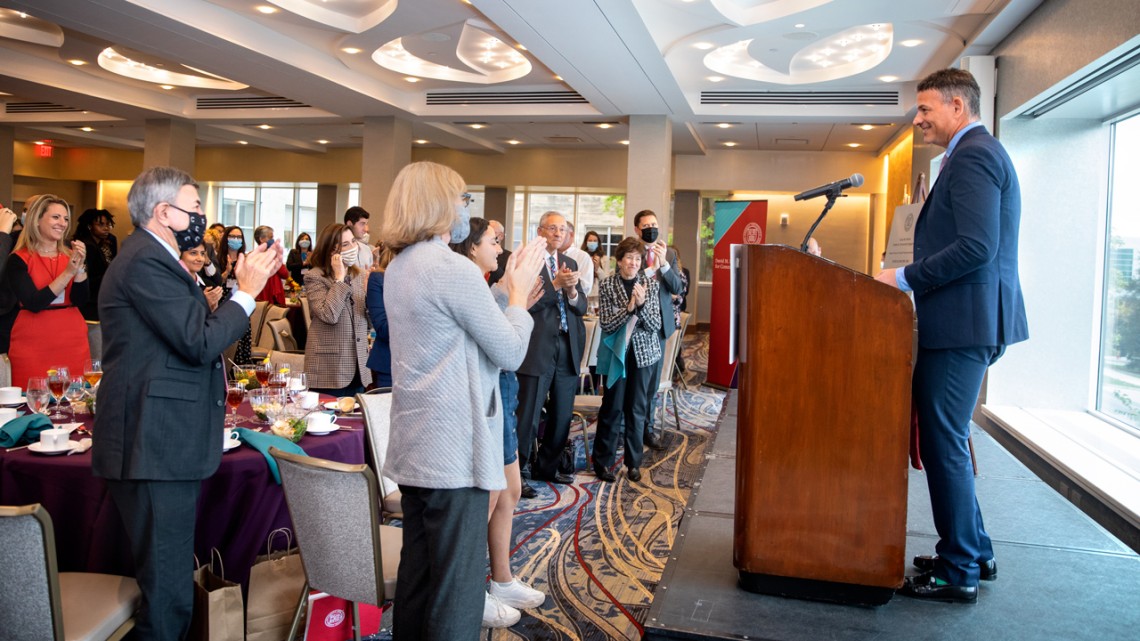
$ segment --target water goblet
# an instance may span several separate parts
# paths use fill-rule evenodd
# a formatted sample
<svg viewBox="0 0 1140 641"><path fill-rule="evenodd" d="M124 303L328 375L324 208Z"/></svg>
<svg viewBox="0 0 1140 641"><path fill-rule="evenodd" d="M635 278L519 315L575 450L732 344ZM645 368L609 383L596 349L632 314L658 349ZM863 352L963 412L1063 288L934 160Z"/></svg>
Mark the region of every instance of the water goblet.
<svg viewBox="0 0 1140 641"><path fill-rule="evenodd" d="M240 421L237 414L237 410L245 399L246 392L244 384L239 381L233 381L228 384L227 389L226 402L230 412L225 421L225 425L232 427L237 425Z"/></svg>
<svg viewBox="0 0 1140 641"><path fill-rule="evenodd" d="M51 396L48 386L48 382L46 377L33 377L29 379L25 394L28 407L31 412L36 413L45 414L50 402Z"/></svg>
<svg viewBox="0 0 1140 641"><path fill-rule="evenodd" d="M85 383L85 377L77 376L70 377L70 379L64 395L68 401L69 405L69 409L73 421L76 420L76 405L87 396L87 391Z"/></svg>
<svg viewBox="0 0 1140 641"><path fill-rule="evenodd" d="M51 414L47 415L51 419L64 418L65 416L60 409L60 403L64 396L66 388L70 381L70 372L66 366L59 365L49 369L47 373L48 388L55 403L56 404Z"/></svg>
<svg viewBox="0 0 1140 641"><path fill-rule="evenodd" d="M298 396L309 390L309 384L306 372L297 372L290 375L287 386L291 402L296 403Z"/></svg>

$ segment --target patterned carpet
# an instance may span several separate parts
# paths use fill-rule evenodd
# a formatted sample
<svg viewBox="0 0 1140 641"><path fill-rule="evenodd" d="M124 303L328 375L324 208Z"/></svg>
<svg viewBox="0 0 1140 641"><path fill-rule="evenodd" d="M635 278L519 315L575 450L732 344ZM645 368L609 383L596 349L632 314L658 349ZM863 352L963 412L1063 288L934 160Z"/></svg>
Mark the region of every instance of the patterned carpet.
<svg viewBox="0 0 1140 641"><path fill-rule="evenodd" d="M537 498L521 501L515 515L512 566L516 575L550 596L539 609L525 611L519 623L508 629L483 630L481 638L492 640L572 641L641 640L643 624L682 519L690 490L713 438L725 393L703 386L708 356L708 333L690 330L681 347L687 368L683 376L685 387L678 389L678 409L669 402L664 436L665 452L646 450L641 483L630 483L622 471L614 484L598 482L586 462L581 431L573 425L572 437L578 446L579 470L572 485L532 483L539 493ZM384 616L384 630L368 641L390 640L391 611ZM592 442L595 424L587 428Z"/></svg>

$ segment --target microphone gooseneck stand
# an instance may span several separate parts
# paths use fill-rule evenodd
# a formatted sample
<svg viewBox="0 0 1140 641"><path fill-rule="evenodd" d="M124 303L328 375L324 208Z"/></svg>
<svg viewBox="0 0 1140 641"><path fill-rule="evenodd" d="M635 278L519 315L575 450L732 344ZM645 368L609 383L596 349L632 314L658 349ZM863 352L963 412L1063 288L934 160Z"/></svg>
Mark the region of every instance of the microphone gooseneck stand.
<svg viewBox="0 0 1140 641"><path fill-rule="evenodd" d="M835 203L837 199L841 194L842 188L836 188L831 190L827 194L827 200L822 212L810 228L803 240L800 247L801 252L807 253L808 243L812 235L818 226Z"/></svg>

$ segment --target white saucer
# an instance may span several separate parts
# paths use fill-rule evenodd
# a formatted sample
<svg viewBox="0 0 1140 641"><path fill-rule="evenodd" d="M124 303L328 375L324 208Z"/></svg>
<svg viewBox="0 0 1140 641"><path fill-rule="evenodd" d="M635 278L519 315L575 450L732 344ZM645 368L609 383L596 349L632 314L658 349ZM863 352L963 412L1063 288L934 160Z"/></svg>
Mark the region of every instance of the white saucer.
<svg viewBox="0 0 1140 641"><path fill-rule="evenodd" d="M0 406L5 407L16 407L22 405L26 403L26 397L22 395L18 401L5 403L0 403Z"/></svg>
<svg viewBox="0 0 1140 641"><path fill-rule="evenodd" d="M325 409L333 411L339 411L339 406L337 401L329 401L322 404ZM353 412L360 408L358 403L354 400Z"/></svg>
<svg viewBox="0 0 1140 641"><path fill-rule="evenodd" d="M312 429L307 429L305 434L311 434L317 436L322 436L330 434L340 429L340 425L334 423L329 426L329 429L320 431Z"/></svg>
<svg viewBox="0 0 1140 641"><path fill-rule="evenodd" d="M236 439L229 439L223 446L223 452L227 452L237 448L241 446L242 442Z"/></svg>
<svg viewBox="0 0 1140 641"><path fill-rule="evenodd" d="M79 448L80 447L80 443L76 441L68 441L68 447L56 450L51 450L43 449L42 444L38 442L30 444L28 447L29 451L43 455L55 455L66 454Z"/></svg>

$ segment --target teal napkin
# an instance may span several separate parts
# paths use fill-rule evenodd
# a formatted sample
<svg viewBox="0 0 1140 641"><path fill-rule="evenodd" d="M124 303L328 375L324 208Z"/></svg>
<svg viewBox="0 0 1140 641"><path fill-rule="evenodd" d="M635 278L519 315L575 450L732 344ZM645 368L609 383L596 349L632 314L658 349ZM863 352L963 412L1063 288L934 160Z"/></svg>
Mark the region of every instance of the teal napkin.
<svg viewBox="0 0 1140 641"><path fill-rule="evenodd" d="M282 451L307 456L302 448L288 439L269 433L263 433L239 427L235 429L241 441L261 452L266 460L271 473L278 486L281 482L279 470L276 461L269 452L270 447L275 447Z"/></svg>
<svg viewBox="0 0 1140 641"><path fill-rule="evenodd" d="M619 380L625 377L626 335L627 327L623 325L613 333L603 335L597 354L596 373L605 377L606 387L612 387Z"/></svg>
<svg viewBox="0 0 1140 641"><path fill-rule="evenodd" d="M44 429L50 429L54 426L47 417L38 413L33 413L12 420L0 427L0 447L8 448L38 442L40 434Z"/></svg>

